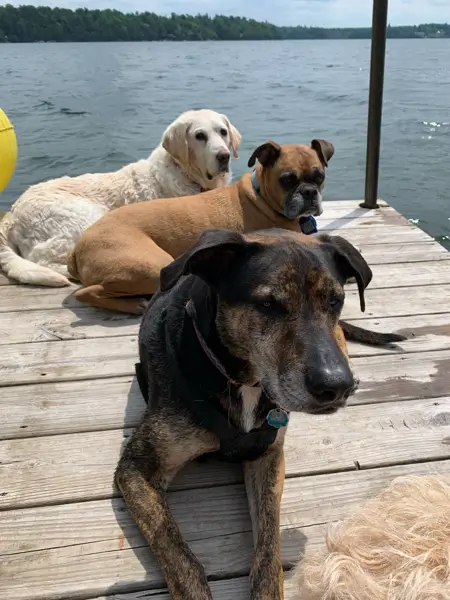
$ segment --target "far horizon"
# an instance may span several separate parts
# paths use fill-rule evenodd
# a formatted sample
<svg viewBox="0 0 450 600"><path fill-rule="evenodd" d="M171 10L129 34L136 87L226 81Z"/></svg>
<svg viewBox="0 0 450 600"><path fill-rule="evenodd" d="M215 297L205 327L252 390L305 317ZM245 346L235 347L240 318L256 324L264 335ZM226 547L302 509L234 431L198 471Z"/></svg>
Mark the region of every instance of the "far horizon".
<svg viewBox="0 0 450 600"><path fill-rule="evenodd" d="M248 0L245 4L237 0L229 0L225 3L217 0L84 0L51 0L44 2L39 0L24 2L16 0L7 3L16 7L26 5L37 6L45 6L71 9L84 8L91 10L115 9L127 14L137 12L152 12L162 16L168 16L172 13L194 15L200 14L241 17L263 21L279 26L289 27L296 26L334 28L366 28L371 26L373 4L372 0L279 0L276 6L267 0ZM450 20L450 2L446 0L390 0L388 18L390 26L417 26L423 24L447 24Z"/></svg>

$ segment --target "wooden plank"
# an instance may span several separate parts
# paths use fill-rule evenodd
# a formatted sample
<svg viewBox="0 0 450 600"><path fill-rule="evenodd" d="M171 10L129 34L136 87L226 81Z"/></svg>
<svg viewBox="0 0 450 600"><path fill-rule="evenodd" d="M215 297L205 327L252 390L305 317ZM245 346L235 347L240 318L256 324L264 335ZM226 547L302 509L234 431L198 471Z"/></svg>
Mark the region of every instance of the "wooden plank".
<svg viewBox="0 0 450 600"><path fill-rule="evenodd" d="M80 308L75 311L65 309L43 310L31 310L24 313L23 311L3 313L0 322L0 345L11 343L28 343L40 341L55 341L75 339L90 339L100 337L110 337L126 335L137 335L140 321L140 317L134 317L123 314L105 311L88 307Z"/></svg>
<svg viewBox="0 0 450 600"><path fill-rule="evenodd" d="M135 336L118 336L113 340L98 338L95 343L88 339L60 341L56 344L49 342L36 342L32 344L6 344L2 346L2 364L0 368L0 385L13 385L51 381L64 381L128 375L134 373L134 363L137 357L137 345ZM386 316L398 316L420 314L439 314L450 310L450 284L440 286L409 288L397 288L386 290L367 290L366 295L367 309L365 313L360 312L358 292L349 286L342 318L349 319L360 319L361 326L365 326L365 319L374 319ZM358 351L358 355L371 355L382 352L393 354L391 350L378 350L366 345ZM416 327L420 334L425 334L425 317L423 326L419 315ZM441 335L446 332L446 323L441 321L438 325ZM413 342L405 342L401 348L410 346L413 352ZM387 324L381 323L379 329L389 331ZM433 293L433 303L429 303L430 293Z"/></svg>
<svg viewBox="0 0 450 600"><path fill-rule="evenodd" d="M62 288L51 288L31 286L9 285L3 286L0 298L0 312L22 311L50 309L63 307L76 309L85 308L72 295L80 286L74 285ZM420 243L431 239L424 232L414 227L409 228L406 226L398 228L392 227L380 228L373 226L366 231L361 229L345 230L344 236L355 245L388 244L392 245L394 239L399 243ZM335 231L337 235L341 231Z"/></svg>
<svg viewBox="0 0 450 600"><path fill-rule="evenodd" d="M210 583L211 592L214 600L228 600L231 598L237 598L240 600L250 600L249 582L248 577L240 577L227 580L218 581L214 581ZM173 600L168 592L161 590L144 590L126 594L116 594L89 599L91 600ZM294 596L288 596L291 592L292 586L289 581L285 581L285 600L291 597L294 600Z"/></svg>
<svg viewBox="0 0 450 600"><path fill-rule="evenodd" d="M362 243L357 247L362 253L365 259L372 268L378 264L386 265L389 264L412 263L430 261L449 260L450 254L443 246L434 241L432 242L422 242L415 244L408 244L396 243L376 245Z"/></svg>
<svg viewBox="0 0 450 600"><path fill-rule="evenodd" d="M6 512L0 522L0 551L3 555L1 567L2 587L8 600L54 600L124 593L150 588L161 588L164 584L161 572L121 500L103 501L46 507ZM283 562L287 567L296 562L304 548L320 548L323 542L323 522L345 518L369 498L380 492L394 477L410 474L448 474L448 462L443 461L293 479L285 481L281 517ZM209 577L228 578L246 575L250 568L253 552L247 503L243 485L169 493L169 503L185 538L204 566Z"/></svg>
<svg viewBox="0 0 450 600"><path fill-rule="evenodd" d="M230 598L237 598L240 600L250 600L250 596L249 581L248 577L240 577L226 580L209 582L213 598L213 600L230 600ZM144 591L135 592L128 594L121 594L110 596L103 596L92 600L145 600L149 598L153 600L171 600L169 592L161 590L142 590ZM290 571L286 571L284 575L284 600L298 600L298 590L294 584Z"/></svg>
<svg viewBox="0 0 450 600"><path fill-rule="evenodd" d="M366 292L368 307L372 306L377 307L377 316L394 316L398 314L425 314L450 310L450 300L441 308L442 300L448 299L448 274L447 263L431 261L411 264L391 265L376 265L372 267L374 278ZM0 295L0 312L42 311L52 309L70 308L73 314L67 317L71 319L70 336L73 337L93 326L95 310L87 308L73 298L73 290L79 288L25 288L21 286L5 286ZM98 310L101 328L120 331L122 324L133 324L137 320L127 315L123 316L114 312L106 312ZM54 316L49 313L41 317L31 316L30 323L38 321L38 325L43 322L47 333L41 329L33 336L59 334L58 319L61 312ZM408 305L416 304L416 295L418 299L414 312L386 313L386 299L392 299L409 297ZM431 283L434 277L437 285L432 288L433 304L421 302L425 296L429 297L429 289L421 285ZM346 309L349 304L348 298L356 294L355 284L347 286ZM404 292L396 290L399 286L410 289ZM6 317L2 317L3 328L7 328ZM379 290L389 289L389 292Z"/></svg>
<svg viewBox="0 0 450 600"><path fill-rule="evenodd" d="M248 577L241 577L224 580L210 582L210 586L213 600L230 600L230 598L237 598L240 600L250 600L250 596L249 581ZM149 589L125 594L116 594L94 598L89 600L149 600L171 600L169 593L164 590L147 590ZM287 571L284 575L284 600L298 600L298 591L294 585L291 576L291 572Z"/></svg>
<svg viewBox="0 0 450 600"><path fill-rule="evenodd" d="M0 345L15 343L46 341L55 341L117 336L137 334L140 318L118 313L86 307L69 310L57 308L58 294L54 297L55 305L54 310L28 310L25 319L22 311L5 312L0 322ZM450 284L450 268L446 261L432 261L426 262L396 265L389 264L371 266L374 276L369 288L371 293L376 289L389 289L397 287L410 287L412 282L415 286L421 286L429 284ZM356 284L351 284L346 288L350 292L356 293ZM38 304L40 298L35 297Z"/></svg>
<svg viewBox="0 0 450 600"><path fill-rule="evenodd" d="M355 396L353 396L351 402L356 404L367 403L386 402L419 398L434 398L446 395L450 385L450 351L442 351L408 354L375 356L353 359L354 366L362 382Z"/></svg>
<svg viewBox="0 0 450 600"><path fill-rule="evenodd" d="M414 230L419 228L409 222L402 216L394 211L390 213L383 211L378 211L370 215L365 215L358 218L342 218L338 216L337 218L330 218L325 214L317 219L317 222L319 231L341 230L346 231L356 229L366 229L371 227L386 228L403 226L408 229Z"/></svg>
<svg viewBox="0 0 450 600"><path fill-rule="evenodd" d="M419 400L406 403L399 402L388 405L351 406L333 415L315 416L297 413L292 415L286 440L286 475L291 477L316 473L360 468L377 467L412 461L450 458L450 444L444 443L450 436L450 397L433 400ZM0 510L57 503L109 498L118 494L113 484L114 472L123 446L132 432L128 429L75 434L6 441L0 443ZM204 464L193 463L175 479L172 488L178 490L223 485L242 481L241 469L232 465L219 465L212 460Z"/></svg>
<svg viewBox="0 0 450 600"><path fill-rule="evenodd" d="M88 384L84 381L40 384L10 387L0 391L0 438L5 439L43 435L49 435L106 429L112 429L135 426L143 413L145 405L135 378L129 377L91 380Z"/></svg>
<svg viewBox="0 0 450 600"><path fill-rule="evenodd" d="M417 243L434 241L432 237L427 234L416 226L399 225L387 225L382 227L374 225L365 227L357 228L350 228L342 230L337 228L326 230L332 235L340 235L359 248L361 244L372 245L379 245L397 243L405 244L406 243Z"/></svg>
<svg viewBox="0 0 450 600"><path fill-rule="evenodd" d="M450 284L426 286L413 287L415 286L380 289L367 289L365 293L366 303L366 313L361 313L358 293L354 285L347 287L344 309L342 315L343 319L395 317L414 315L427 315L450 312Z"/></svg>
<svg viewBox="0 0 450 600"><path fill-rule="evenodd" d="M0 322L0 345L29 342L46 341L55 341L104 337L110 337L137 334L140 318L118 313L104 311L92 308L79 308L74 311L56 308L58 300L55 295L55 310L28 310L25 319L23 311L6 312ZM437 283L441 284L450 284L450 267L445 260L416 263L377 265L371 266L374 276L370 286L371 293L376 289L391 289L397 287L411 287L412 282L415 286L420 286ZM346 288L350 292L356 293L356 284L351 284Z"/></svg>
<svg viewBox="0 0 450 600"><path fill-rule="evenodd" d="M348 343L349 352L352 357L364 356L368 354L373 355L389 354L393 352L397 353L426 352L436 350L450 349L450 313L437 313L439 314L385 318L354 319L347 322L375 331L395 333L408 336L407 340L388 348L362 345L352 342Z"/></svg>
<svg viewBox="0 0 450 600"><path fill-rule="evenodd" d="M88 381L59 382L10 387L0 391L0 439L5 439L112 429L135 426L144 408L144 403L133 376L122 378L100 379ZM364 320L362 324L372 330L404 334L414 336L391 349L371 347L349 342L349 350L352 357L365 356L368 352L372 355L406 353L450 349L450 313L441 314ZM352 320L353 324L361 324L360 320Z"/></svg>

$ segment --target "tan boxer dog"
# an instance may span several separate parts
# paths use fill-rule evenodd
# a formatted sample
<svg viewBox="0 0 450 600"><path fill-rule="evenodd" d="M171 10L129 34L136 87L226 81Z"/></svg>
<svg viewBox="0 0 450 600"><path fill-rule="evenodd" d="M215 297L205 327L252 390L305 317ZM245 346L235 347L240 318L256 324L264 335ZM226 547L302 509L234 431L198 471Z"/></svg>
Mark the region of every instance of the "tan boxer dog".
<svg viewBox="0 0 450 600"><path fill-rule="evenodd" d="M334 153L334 147L329 141L314 139L310 145L294 144L280 145L272 141L265 142L254 151L248 162L250 168L258 161L255 172L245 174L239 181L225 187L196 195L180 198L159 199L122 207L107 214L87 229L78 242L68 262L68 269L71 276L86 286L74 294L79 301L96 307L141 315L147 302L145 297L154 294L159 287L160 270L192 247L204 230L211 228L229 228L243 233L273 227L301 231L298 220L301 215L320 215L322 211L322 190L325 179L325 169Z"/></svg>

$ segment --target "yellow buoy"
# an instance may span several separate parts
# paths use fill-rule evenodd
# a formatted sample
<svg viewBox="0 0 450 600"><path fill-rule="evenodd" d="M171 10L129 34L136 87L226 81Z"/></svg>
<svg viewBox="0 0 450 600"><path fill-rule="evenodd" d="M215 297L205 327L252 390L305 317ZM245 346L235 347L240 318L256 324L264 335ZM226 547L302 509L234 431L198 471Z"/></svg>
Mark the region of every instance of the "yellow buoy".
<svg viewBox="0 0 450 600"><path fill-rule="evenodd" d="M0 109L0 193L4 190L8 184L14 172L16 166L18 150L17 147L17 141L13 125L11 123L1 108Z"/></svg>

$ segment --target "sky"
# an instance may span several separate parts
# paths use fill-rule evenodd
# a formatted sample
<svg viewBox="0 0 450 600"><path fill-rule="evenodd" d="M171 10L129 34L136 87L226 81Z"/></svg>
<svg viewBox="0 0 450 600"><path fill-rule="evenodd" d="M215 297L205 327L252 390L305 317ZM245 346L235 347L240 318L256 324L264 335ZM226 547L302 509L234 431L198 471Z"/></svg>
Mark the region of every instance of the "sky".
<svg viewBox="0 0 450 600"><path fill-rule="evenodd" d="M190 14L204 13L243 16L260 20L265 20L278 25L304 25L329 27L362 26L371 26L372 0L38 0L9 0L14 5L26 4L56 6L71 8L85 7L90 8L115 8L124 12L149 11L159 14L181 13ZM450 0L389 0L389 21L391 25L412 25L427 22L450 22Z"/></svg>

